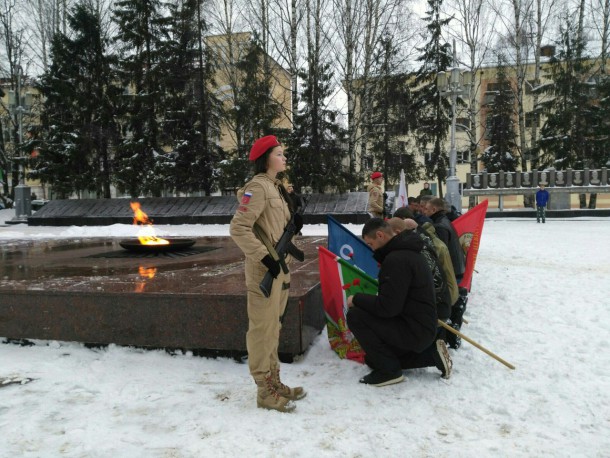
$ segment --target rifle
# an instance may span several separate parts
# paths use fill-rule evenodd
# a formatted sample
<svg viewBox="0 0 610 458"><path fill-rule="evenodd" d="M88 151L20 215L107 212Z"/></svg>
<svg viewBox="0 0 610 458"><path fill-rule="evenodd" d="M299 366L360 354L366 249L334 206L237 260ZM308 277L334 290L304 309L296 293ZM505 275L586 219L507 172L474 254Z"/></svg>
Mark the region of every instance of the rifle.
<svg viewBox="0 0 610 458"><path fill-rule="evenodd" d="M292 215L275 247L271 246L268 239L262 231L258 231L258 235L266 246L270 254L275 261L279 262L281 267L285 274L289 273L285 260L286 255L289 254L302 263L305 259L303 251L296 247L292 242L294 235L299 232L302 225L302 216L309 200L309 197L303 198L304 205L298 208ZM272 274L268 271L259 286L265 297L269 297L273 283L274 278ZM261 232L263 235L261 238Z"/></svg>

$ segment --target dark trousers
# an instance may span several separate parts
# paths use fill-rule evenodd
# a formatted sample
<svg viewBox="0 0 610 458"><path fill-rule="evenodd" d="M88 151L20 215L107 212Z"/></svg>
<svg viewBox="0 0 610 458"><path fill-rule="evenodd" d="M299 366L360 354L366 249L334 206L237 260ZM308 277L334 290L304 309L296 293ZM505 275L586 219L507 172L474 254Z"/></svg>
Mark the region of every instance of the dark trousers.
<svg viewBox="0 0 610 458"><path fill-rule="evenodd" d="M446 334L445 328L439 327L435 338L429 346L421 352L407 352L402 354L399 358L402 369L410 369L430 367L436 367L434 355L437 351L436 346L436 340L445 340Z"/></svg>
<svg viewBox="0 0 610 458"><path fill-rule="evenodd" d="M347 317L348 327L360 344L366 354L366 362L371 368L390 373L396 372L403 368L401 360L404 355L421 352L434 345L435 339L435 331L426 332L417 324L417 336L411 324L400 318L381 318L356 307L352 307L348 312ZM428 367L426 366L411 366L415 367ZM434 365L434 361L429 365Z"/></svg>
<svg viewBox="0 0 610 458"><path fill-rule="evenodd" d="M537 220L539 223L541 218L543 223L545 222L545 215L546 207L544 206L538 206L536 207L537 211L536 216L537 218Z"/></svg>

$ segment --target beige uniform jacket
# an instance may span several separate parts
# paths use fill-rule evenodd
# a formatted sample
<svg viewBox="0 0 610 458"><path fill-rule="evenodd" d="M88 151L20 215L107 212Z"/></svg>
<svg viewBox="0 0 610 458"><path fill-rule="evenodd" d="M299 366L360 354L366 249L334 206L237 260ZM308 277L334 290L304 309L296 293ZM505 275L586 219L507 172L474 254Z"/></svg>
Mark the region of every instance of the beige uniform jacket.
<svg viewBox="0 0 610 458"><path fill-rule="evenodd" d="M288 205L281 196L278 186L282 185L279 180L274 180L265 174L257 174L243 188L239 190L237 196L240 204L230 224L230 234L235 242L244 253L246 257L259 262L269 253L264 244L254 234L252 230L254 223L258 224L268 237L271 243L275 246L283 233L286 225L291 217Z"/></svg>
<svg viewBox="0 0 610 458"><path fill-rule="evenodd" d="M367 191L369 192L369 196L368 205L367 211L371 213L375 214L375 216L382 217L383 213L383 193L382 188L378 185L373 183L368 185Z"/></svg>

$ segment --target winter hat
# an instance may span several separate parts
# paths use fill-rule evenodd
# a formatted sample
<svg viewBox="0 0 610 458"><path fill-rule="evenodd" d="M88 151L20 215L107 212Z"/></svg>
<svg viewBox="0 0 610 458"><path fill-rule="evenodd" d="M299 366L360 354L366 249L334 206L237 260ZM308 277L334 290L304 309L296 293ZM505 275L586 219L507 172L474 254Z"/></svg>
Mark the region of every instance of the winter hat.
<svg viewBox="0 0 610 458"><path fill-rule="evenodd" d="M383 176L381 172L377 171L375 172L373 172L371 176L371 180L374 180L378 178L382 178Z"/></svg>
<svg viewBox="0 0 610 458"><path fill-rule="evenodd" d="M267 151L271 148L278 146L280 146L280 142L278 141L277 137L272 135L268 135L259 139L255 141L251 149L249 157L249 161L254 161L264 154Z"/></svg>

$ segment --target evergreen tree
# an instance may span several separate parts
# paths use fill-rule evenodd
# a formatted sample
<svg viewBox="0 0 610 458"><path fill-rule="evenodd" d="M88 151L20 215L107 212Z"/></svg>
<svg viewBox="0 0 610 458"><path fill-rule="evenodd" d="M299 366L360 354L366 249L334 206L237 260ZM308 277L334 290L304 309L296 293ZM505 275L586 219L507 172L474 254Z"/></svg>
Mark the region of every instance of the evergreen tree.
<svg viewBox="0 0 610 458"><path fill-rule="evenodd" d="M236 71L231 90L233 97L233 103L226 109L225 116L233 130L237 145L235 150L220 164L221 175L219 179L223 187L230 188L236 188L242 186L250 173L248 161L249 150L253 142L258 138L265 135L276 134L283 136L281 131L275 128L274 125L281 113L280 105L272 96L272 87L273 81L271 65L277 65L270 62L255 36L246 44L245 49L235 64Z"/></svg>
<svg viewBox="0 0 610 458"><path fill-rule="evenodd" d="M497 89L494 100L490 110L487 114L487 124L489 139L489 144L482 156L481 159L488 172L507 171L515 171L517 163L515 155L516 145L514 98L513 89L507 76L505 62L500 55L497 76Z"/></svg>
<svg viewBox="0 0 610 458"><path fill-rule="evenodd" d="M553 83L544 86L541 90L551 96L548 100L540 103L539 111L547 117L541 131L541 135L538 142L539 158L538 168L552 166L559 169L575 168L581 169L592 164L592 159L596 157L596 145L599 140L596 130L601 124L599 117L599 109L595 106L588 80L592 72L592 64L584 55L585 45L576 32L576 26L568 20L560 27L561 47L557 55L551 59L548 74Z"/></svg>
<svg viewBox="0 0 610 458"><path fill-rule="evenodd" d="M407 136L413 127L411 100L411 94L408 81L409 75L402 73L396 74L398 50L394 45L391 36L384 36L381 41L376 53L374 62L376 70L373 74L377 82L372 89L371 100L373 108L370 118L372 126L369 135L372 145L372 151L375 159L373 169L383 171L387 183L398 183L401 168L405 171L405 178L407 183L419 181L421 172L415 153L408 148L408 140Z"/></svg>
<svg viewBox="0 0 610 458"><path fill-rule="evenodd" d="M427 43L418 50L422 53L417 59L422 63L412 84L413 98L413 109L415 114L417 126L415 131L416 143L422 153L426 153L425 168L426 176L431 179L436 178L442 191L442 183L447 179L448 157L444 145L450 125L451 108L448 100L439 93L436 83L436 79L438 72L447 70L452 61L450 44L443 42L442 35L443 29L450 22L450 18L441 19L441 12L442 0L428 0L428 10L424 19L427 24L426 28L430 37Z"/></svg>
<svg viewBox="0 0 610 458"><path fill-rule="evenodd" d="M242 75L241 88L237 93L238 97L230 110L230 114L241 131L241 137L246 145L251 145L255 139L265 135L272 131L274 123L281 113L280 107L276 100L271 96L272 78L270 63L256 37L254 37L250 42L246 52L236 66Z"/></svg>
<svg viewBox="0 0 610 458"><path fill-rule="evenodd" d="M163 144L171 147L172 165L163 172L171 177L171 183L167 184L180 192L190 192L202 190L208 195L217 188L217 177L216 168L220 155L220 150L213 140L219 136L220 130L219 126L221 106L210 90L214 86L213 77L214 68L207 50L204 46L203 34L207 27L202 18L201 0L186 0L169 6L169 36L163 51L166 57L161 64L164 107L162 122Z"/></svg>
<svg viewBox="0 0 610 458"><path fill-rule="evenodd" d="M159 197L163 190L172 187L173 157L162 149L159 121L162 117L165 104L162 82L163 76L164 47L168 37L168 19L163 14L164 9L170 7L171 2L166 3L161 0L119 0L115 2L114 14L118 29L116 39L122 52L120 64L121 79L126 88L125 101L126 115L125 138L117 151L116 181L118 189L135 197L144 193Z"/></svg>
<svg viewBox="0 0 610 458"><path fill-rule="evenodd" d="M40 89L45 101L41 117L42 130L39 148L40 155L33 164L32 177L50 185L58 197L65 198L74 193L85 191L95 192L97 196L109 198L112 172L112 161L111 150L118 140L118 131L115 119L117 112L116 102L121 90L113 84L116 79L112 67L114 58L107 53L108 42L102 35L99 17L96 12L82 5L77 5L68 17L69 25L74 37L70 38L59 33L54 37L51 50L52 63L48 71L41 78Z"/></svg>
<svg viewBox="0 0 610 458"><path fill-rule="evenodd" d="M307 71L300 72L299 76L303 82L299 111L294 116L294 129L289 141L290 167L290 174L297 190L305 186L310 187L317 192L324 193L327 188L331 188L343 192L355 185L352 177L343 166L344 153L340 146L346 142L346 133L338 124L336 118L337 113L325 107L325 101L332 93L332 75L330 63L322 63L310 57Z"/></svg>

